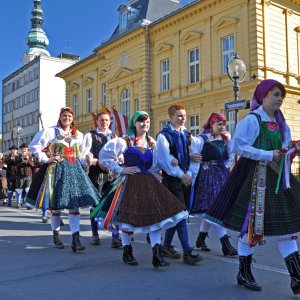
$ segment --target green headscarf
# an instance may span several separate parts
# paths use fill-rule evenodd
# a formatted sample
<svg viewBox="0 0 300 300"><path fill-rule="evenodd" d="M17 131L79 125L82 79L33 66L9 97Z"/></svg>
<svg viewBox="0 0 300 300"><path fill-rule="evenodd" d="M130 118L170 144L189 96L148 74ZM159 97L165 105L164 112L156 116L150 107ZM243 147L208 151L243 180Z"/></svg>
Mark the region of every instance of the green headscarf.
<svg viewBox="0 0 300 300"><path fill-rule="evenodd" d="M140 117L142 115L147 115L149 117L148 113L144 111L136 111L132 117L128 126L128 136L134 135L135 123L139 116Z"/></svg>

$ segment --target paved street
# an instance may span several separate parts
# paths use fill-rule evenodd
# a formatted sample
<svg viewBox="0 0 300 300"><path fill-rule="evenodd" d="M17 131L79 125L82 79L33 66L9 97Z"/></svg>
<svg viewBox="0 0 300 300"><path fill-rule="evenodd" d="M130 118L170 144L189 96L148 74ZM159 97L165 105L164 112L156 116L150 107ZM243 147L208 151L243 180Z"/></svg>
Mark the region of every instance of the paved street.
<svg viewBox="0 0 300 300"><path fill-rule="evenodd" d="M127 266L122 261L122 250L110 249L110 234L106 232L101 232L101 246L90 246L90 228L88 214L88 210L82 210L81 240L86 246L86 252L73 254L70 247L71 241L68 223L67 214L62 215L66 225L62 229L62 237L66 246L64 250L54 249L52 241L52 234L50 225L41 223L41 212L29 211L24 208L19 209L3 207L0 202L0 260L1 264L0 281L0 299L113 299L162 299L261 299L296 299L289 287L290 281L285 265L279 255L276 242L269 239L266 246L257 248L255 254L254 273L257 280L263 287L263 292L252 292L236 284L236 277L238 266L238 258L225 258L220 251L220 244L211 231L207 244L214 250L203 255L203 261L196 266L184 265L181 260L172 260L170 267L155 271L151 263L152 248L146 243L145 235L136 235L133 244L135 256L139 262L138 267ZM194 243L199 229L199 219L191 218L189 226L190 241ZM230 232L233 244L237 245L237 233ZM173 244L180 250L177 236Z"/></svg>

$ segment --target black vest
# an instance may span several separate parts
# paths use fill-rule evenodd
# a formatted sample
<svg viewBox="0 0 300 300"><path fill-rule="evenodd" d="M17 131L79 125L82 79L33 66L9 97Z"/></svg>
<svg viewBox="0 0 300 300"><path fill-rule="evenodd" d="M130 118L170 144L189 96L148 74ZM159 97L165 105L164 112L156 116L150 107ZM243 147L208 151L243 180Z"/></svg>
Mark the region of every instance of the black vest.
<svg viewBox="0 0 300 300"><path fill-rule="evenodd" d="M107 143L108 139L107 136L101 133L97 133L96 130L91 130L93 131L90 131L92 138L92 146L90 150L94 157L98 158L100 150L101 150L103 146Z"/></svg>

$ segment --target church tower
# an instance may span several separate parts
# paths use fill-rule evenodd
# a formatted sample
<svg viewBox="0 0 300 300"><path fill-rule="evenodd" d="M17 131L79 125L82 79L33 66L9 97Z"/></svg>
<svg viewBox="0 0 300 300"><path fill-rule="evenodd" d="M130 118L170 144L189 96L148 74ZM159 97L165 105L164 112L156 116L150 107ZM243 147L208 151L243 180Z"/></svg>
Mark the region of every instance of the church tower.
<svg viewBox="0 0 300 300"><path fill-rule="evenodd" d="M26 44L30 47L27 51L23 56L23 63L26 64L37 56L42 55L50 56L50 53L46 49L49 43L49 41L43 29L43 11L41 7L41 0L34 0L34 7L31 12L32 16L31 21L31 29L27 38L26 39Z"/></svg>

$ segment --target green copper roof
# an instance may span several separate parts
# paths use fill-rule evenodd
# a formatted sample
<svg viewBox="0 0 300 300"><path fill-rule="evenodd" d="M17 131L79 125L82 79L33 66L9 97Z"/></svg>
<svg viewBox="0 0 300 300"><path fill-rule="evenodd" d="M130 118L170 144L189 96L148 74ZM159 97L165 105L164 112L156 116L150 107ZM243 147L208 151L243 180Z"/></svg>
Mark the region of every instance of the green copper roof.
<svg viewBox="0 0 300 300"><path fill-rule="evenodd" d="M42 27L43 27L43 12L41 6L41 0L34 0L34 7L31 14L32 14L31 23L31 29L27 38L26 39L26 43L29 47L28 51L25 53L33 55L36 53L40 54L44 54L50 56L49 52L45 49L49 45L49 41Z"/></svg>

